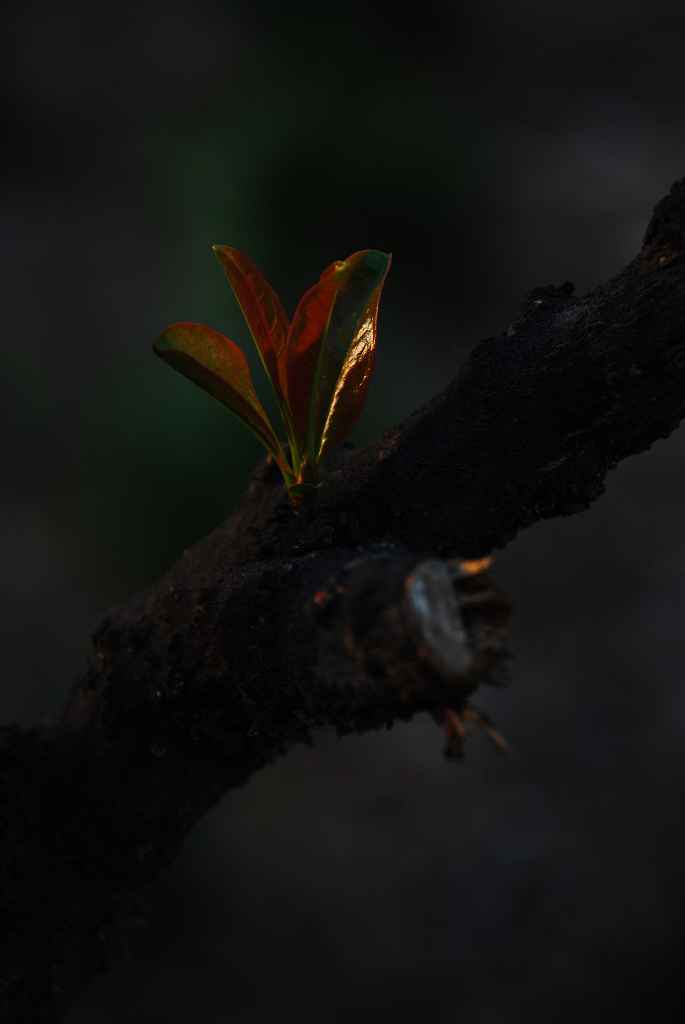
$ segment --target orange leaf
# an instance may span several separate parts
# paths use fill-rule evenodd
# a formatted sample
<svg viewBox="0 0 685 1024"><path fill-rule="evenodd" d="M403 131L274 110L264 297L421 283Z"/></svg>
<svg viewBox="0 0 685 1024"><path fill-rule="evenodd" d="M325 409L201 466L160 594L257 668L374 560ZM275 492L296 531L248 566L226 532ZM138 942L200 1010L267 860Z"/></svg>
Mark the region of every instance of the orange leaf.
<svg viewBox="0 0 685 1024"><path fill-rule="evenodd" d="M246 424L273 455L281 469L288 470L279 441L264 410L255 393L247 360L240 348L222 334L205 325L186 322L171 324L162 334L154 345L156 354L225 405Z"/></svg>

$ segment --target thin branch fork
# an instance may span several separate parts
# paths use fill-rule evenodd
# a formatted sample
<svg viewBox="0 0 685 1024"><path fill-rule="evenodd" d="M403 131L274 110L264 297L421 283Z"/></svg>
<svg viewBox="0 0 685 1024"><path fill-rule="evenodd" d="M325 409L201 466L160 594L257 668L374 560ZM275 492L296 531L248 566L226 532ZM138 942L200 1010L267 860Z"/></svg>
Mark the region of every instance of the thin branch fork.
<svg viewBox="0 0 685 1024"><path fill-rule="evenodd" d="M324 724L343 732L385 726L424 710L445 721L455 738L478 685L503 678L510 606L486 574L459 572L460 558L476 559L507 543L519 530L540 519L583 510L602 492L607 472L622 459L674 431L685 409L685 178L656 207L640 254L615 278L585 297L575 297L571 285L538 288L528 297L518 318L499 336L480 342L446 390L375 444L340 459L310 504L295 514L271 465L260 465L236 514L181 559L157 584L108 616L95 633L90 667L73 688L60 721L48 728L0 728L0 904L5 934L0 965L0 1015L4 1021L57 1022L86 982L107 964L105 936L125 918L133 895L172 860L189 829L224 793Z"/></svg>

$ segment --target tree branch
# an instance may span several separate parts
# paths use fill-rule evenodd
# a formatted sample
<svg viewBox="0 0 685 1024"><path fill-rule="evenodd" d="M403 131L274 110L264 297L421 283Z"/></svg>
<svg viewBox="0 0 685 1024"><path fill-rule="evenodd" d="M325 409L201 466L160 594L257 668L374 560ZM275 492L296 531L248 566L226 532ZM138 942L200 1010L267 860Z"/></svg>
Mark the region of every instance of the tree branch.
<svg viewBox="0 0 685 1024"><path fill-rule="evenodd" d="M259 466L240 507L228 522L190 551L155 586L109 616L95 633L92 663L71 694L61 721L48 729L0 729L0 786L3 835L0 896L6 927L0 994L3 1021L58 1021L77 992L106 961L102 939L135 892L170 862L191 826L223 793L323 724L342 732L377 727L425 710L440 718L448 708L463 712L478 685L499 679L506 654L508 604L485 575L467 576L446 556L481 557L539 518L578 512L601 493L606 473L627 455L643 450L678 426L685 404L685 178L656 207L640 254L621 274L586 297L574 298L572 286L536 288L507 332L479 344L449 388L376 444L341 459L319 490L315 502L294 514L270 465Z"/></svg>

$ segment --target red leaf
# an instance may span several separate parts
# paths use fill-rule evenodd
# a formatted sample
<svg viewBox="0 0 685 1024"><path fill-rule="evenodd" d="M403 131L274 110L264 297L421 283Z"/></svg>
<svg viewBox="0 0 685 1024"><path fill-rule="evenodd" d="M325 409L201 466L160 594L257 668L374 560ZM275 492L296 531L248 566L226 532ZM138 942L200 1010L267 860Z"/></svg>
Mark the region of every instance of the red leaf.
<svg viewBox="0 0 685 1024"><path fill-rule="evenodd" d="M280 359L286 344L288 329L288 318L279 298L259 270L245 254L229 246L217 245L212 249L219 260L230 283L264 365L278 396L282 398Z"/></svg>
<svg viewBox="0 0 685 1024"><path fill-rule="evenodd" d="M154 350L164 360L225 405L246 424L273 455L281 468L288 471L279 442L264 410L255 393L248 364L242 350L222 334L205 325L185 322L170 325L155 343Z"/></svg>
<svg viewBox="0 0 685 1024"><path fill-rule="evenodd" d="M317 463L332 444L343 441L361 413L375 358L378 305L383 284L390 265L391 256L374 250L364 250L332 264L323 273L318 283L306 292L298 305L291 324L284 358L288 398L298 445L310 463Z"/></svg>

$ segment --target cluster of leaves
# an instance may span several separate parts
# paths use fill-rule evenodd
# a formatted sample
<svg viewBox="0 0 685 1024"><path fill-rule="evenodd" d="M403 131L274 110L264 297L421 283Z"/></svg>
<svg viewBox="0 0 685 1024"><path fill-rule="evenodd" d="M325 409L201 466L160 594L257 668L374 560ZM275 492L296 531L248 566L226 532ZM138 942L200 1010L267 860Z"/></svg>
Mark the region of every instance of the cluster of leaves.
<svg viewBox="0 0 685 1024"><path fill-rule="evenodd" d="M228 246L212 247L232 287L278 401L288 446L282 445L254 389L248 363L239 346L207 325L185 322L171 324L153 346L159 356L229 408L253 431L279 466L293 503L298 504L306 490L318 483L321 462L329 450L346 438L361 412L375 360L378 309L382 287L391 262L390 254L365 249L330 265L300 300L290 322L281 302L262 274L246 255Z"/></svg>

